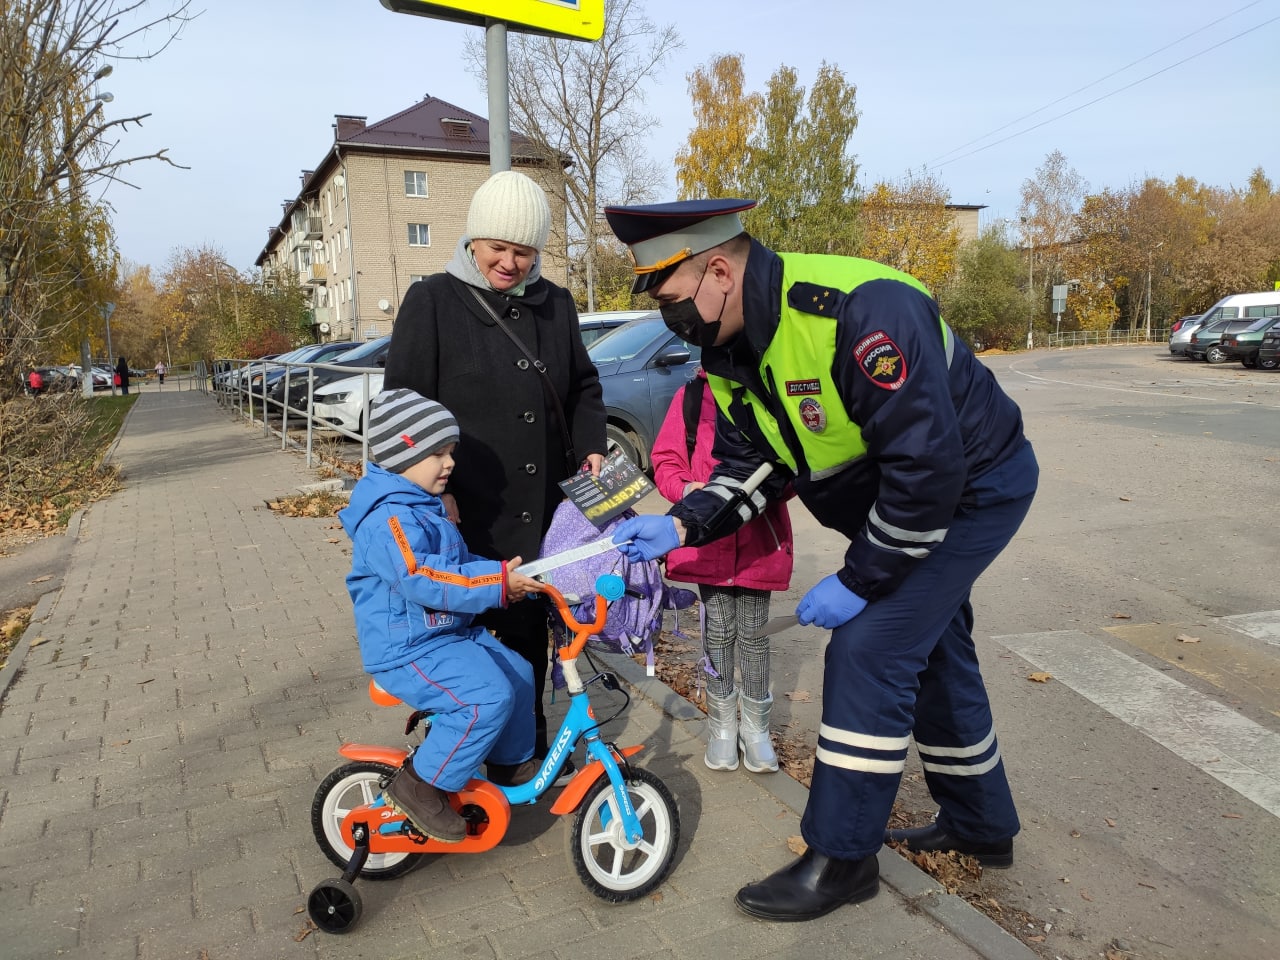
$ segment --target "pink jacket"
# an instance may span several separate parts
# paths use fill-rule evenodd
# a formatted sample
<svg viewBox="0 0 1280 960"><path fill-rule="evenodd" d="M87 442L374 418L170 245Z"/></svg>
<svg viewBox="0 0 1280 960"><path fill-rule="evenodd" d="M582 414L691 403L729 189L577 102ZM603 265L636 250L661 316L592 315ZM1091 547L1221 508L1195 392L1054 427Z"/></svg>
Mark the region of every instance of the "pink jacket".
<svg viewBox="0 0 1280 960"><path fill-rule="evenodd" d="M788 589L793 567L793 544L790 520L785 503L779 501L770 504L765 513L739 529L735 534L698 547L681 547L671 552L666 559L666 574L671 580L726 586L734 585L769 591ZM654 445L652 455L656 485L663 496L673 503L682 499L687 483L706 482L716 464L712 456L715 422L715 404L709 386L703 392L701 411L691 465L688 453L683 409L684 387L676 392ZM697 376L705 381L705 374L700 369Z"/></svg>

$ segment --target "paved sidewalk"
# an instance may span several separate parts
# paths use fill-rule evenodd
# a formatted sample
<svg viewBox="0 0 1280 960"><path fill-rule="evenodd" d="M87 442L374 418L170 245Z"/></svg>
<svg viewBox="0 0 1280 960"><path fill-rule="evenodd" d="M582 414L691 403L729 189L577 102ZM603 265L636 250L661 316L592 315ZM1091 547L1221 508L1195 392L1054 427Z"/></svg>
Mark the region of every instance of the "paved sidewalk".
<svg viewBox="0 0 1280 960"><path fill-rule="evenodd" d="M276 958L685 958L1032 958L1031 951L889 850L881 853L882 894L806 924L769 924L743 916L731 903L736 888L788 862L806 790L786 776L712 773L702 763L702 715L622 657L611 664L635 687L631 708L610 730L619 743L645 742L641 763L664 778L681 804L682 842L675 869L657 893L634 904L608 905L586 891L565 854L566 826L540 807L517 809L504 844L484 855L440 855L397 881L357 881L366 906L360 925L342 938L308 931L304 899L317 880L339 875L311 838L310 811L314 787L337 764L343 740L402 743L403 712L374 708L365 695L346 590L348 542L334 520L286 519L263 504L318 478L302 462L198 393L165 390L140 396L112 456L125 475L124 489L83 515L62 590L46 595L0 683L7 690L0 715L0 889L7 923L0 955L10 960L62 957L98 960L272 960Z"/></svg>

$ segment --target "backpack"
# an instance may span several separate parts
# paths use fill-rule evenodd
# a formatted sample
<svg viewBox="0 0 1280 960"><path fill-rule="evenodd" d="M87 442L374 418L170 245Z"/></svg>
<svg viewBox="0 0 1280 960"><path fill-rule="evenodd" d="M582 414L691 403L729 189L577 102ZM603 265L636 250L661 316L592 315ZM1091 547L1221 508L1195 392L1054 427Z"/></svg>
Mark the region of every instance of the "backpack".
<svg viewBox="0 0 1280 960"><path fill-rule="evenodd" d="M691 591L664 582L658 561L632 563L619 551L610 551L548 572L543 578L567 596L575 595L582 599L570 609L580 622L593 620L595 613L595 580L602 574L617 574L624 579L626 594L611 604L604 628L588 644L598 649L630 655L645 653L649 675L654 671L654 643L662 630L666 610L685 610L694 603L695 594ZM627 510L599 529L570 501L564 500L556 508L539 556L550 556L610 536L622 520L635 516L634 510ZM554 611L551 616L552 629L558 645L567 638L568 630ZM561 686L557 659L554 675L557 686Z"/></svg>

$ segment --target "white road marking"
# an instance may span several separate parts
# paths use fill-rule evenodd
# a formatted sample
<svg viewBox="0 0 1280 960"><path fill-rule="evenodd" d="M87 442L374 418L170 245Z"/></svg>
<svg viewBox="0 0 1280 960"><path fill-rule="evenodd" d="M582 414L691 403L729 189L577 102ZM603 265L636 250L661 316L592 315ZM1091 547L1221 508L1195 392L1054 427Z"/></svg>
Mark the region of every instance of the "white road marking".
<svg viewBox="0 0 1280 960"><path fill-rule="evenodd" d="M1270 644L1280 646L1280 610L1229 616L1218 618L1220 622L1237 631Z"/></svg>
<svg viewBox="0 0 1280 960"><path fill-rule="evenodd" d="M1278 405L1263 400L1249 399L1232 399L1220 396L1204 396L1192 394L1163 392L1158 389L1140 389L1114 386L1086 381L1077 381L1061 379L1030 373L1019 368L1019 360L1009 363L1008 371L1036 383L1061 385L1079 389L1087 389L1134 394L1147 397L1158 397L1181 400L1221 402L1270 408ZM1210 380L1206 378L1206 382L1218 384L1237 385L1243 381L1238 379L1226 380L1222 379ZM1248 386L1253 387L1253 381L1249 381Z"/></svg>
<svg viewBox="0 0 1280 960"><path fill-rule="evenodd" d="M1280 736L1154 669L1079 631L1055 631L993 638L1063 684L1275 816L1280 818Z"/></svg>

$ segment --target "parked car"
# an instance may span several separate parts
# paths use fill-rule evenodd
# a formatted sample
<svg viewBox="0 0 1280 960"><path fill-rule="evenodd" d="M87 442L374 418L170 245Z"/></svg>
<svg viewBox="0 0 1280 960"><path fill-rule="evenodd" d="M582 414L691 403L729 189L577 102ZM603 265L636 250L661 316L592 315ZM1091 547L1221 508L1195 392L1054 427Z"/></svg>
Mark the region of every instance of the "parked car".
<svg viewBox="0 0 1280 960"><path fill-rule="evenodd" d="M654 440L676 391L692 377L701 360L701 348L684 342L669 331L656 312L631 321L605 335L588 347L588 353L598 370L607 414L607 441L610 449L621 449L627 457L643 469L651 470L650 455Z"/></svg>
<svg viewBox="0 0 1280 960"><path fill-rule="evenodd" d="M1255 320L1247 327L1237 332L1224 333L1219 346L1229 359L1238 360L1248 369L1258 366L1258 357L1261 341L1266 332L1280 322L1280 316L1272 316Z"/></svg>
<svg viewBox="0 0 1280 960"><path fill-rule="evenodd" d="M1202 315L1190 315L1179 318L1171 324L1169 338L1169 351L1172 356L1185 356L1186 347L1192 334L1202 325Z"/></svg>
<svg viewBox="0 0 1280 960"><path fill-rule="evenodd" d="M307 410L308 386L309 377L314 381L313 391L318 391L325 386L350 375L349 371L321 369L313 370L302 369L290 371L282 380L281 395L292 409L302 412ZM391 338L389 334L360 345L323 362L342 367L384 367Z"/></svg>
<svg viewBox="0 0 1280 960"><path fill-rule="evenodd" d="M308 344L277 357L274 362L255 372L250 379L251 388L255 396L262 396L264 381L268 398L279 404L282 399L282 391L273 391L274 385L282 379L289 368L286 364L314 362L324 362L361 345L351 341L334 341L321 344Z"/></svg>
<svg viewBox="0 0 1280 960"><path fill-rule="evenodd" d="M1259 346L1257 358L1257 365L1260 369L1271 370L1280 369L1280 325L1275 325L1265 332Z"/></svg>
<svg viewBox="0 0 1280 960"><path fill-rule="evenodd" d="M363 434L364 416L368 401L381 392L384 376L381 372L348 376L330 383L321 389L317 389L313 396L312 414L318 428L336 426L357 434ZM365 386L366 376L368 381L367 392Z"/></svg>
<svg viewBox="0 0 1280 960"><path fill-rule="evenodd" d="M589 346L607 333L631 320L652 315L656 315L656 311L644 310L632 310L630 311L610 311L586 313L579 314L580 330L583 342Z"/></svg>
<svg viewBox="0 0 1280 960"><path fill-rule="evenodd" d="M1190 359L1205 360L1212 364L1227 362L1228 357L1221 345L1221 340L1224 335L1237 332L1246 328L1253 323L1254 319L1221 319L1206 324L1192 334L1186 348L1186 354Z"/></svg>

